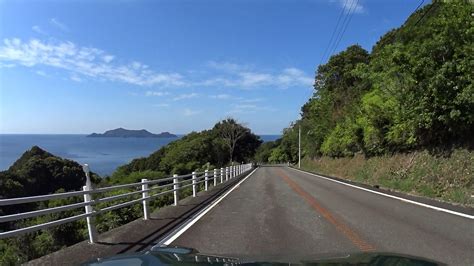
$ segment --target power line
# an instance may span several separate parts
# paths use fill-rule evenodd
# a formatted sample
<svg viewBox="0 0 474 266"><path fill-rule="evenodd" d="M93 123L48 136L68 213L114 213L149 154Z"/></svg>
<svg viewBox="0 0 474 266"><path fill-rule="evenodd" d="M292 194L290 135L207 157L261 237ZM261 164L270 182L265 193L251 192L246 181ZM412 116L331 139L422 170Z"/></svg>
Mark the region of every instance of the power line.
<svg viewBox="0 0 474 266"><path fill-rule="evenodd" d="M414 25L414 27L418 25L418 24L430 11L436 4L438 2L433 2L426 11L417 21Z"/></svg>
<svg viewBox="0 0 474 266"><path fill-rule="evenodd" d="M422 0L415 10L412 12L414 13L421 7L424 2L424 0Z"/></svg>
<svg viewBox="0 0 474 266"><path fill-rule="evenodd" d="M354 1L354 0L350 3L352 4L350 10L349 8L349 12L346 17L347 18L347 22L344 26L344 22L343 25L343 29L341 33L339 38L335 44L335 45L331 53L332 55L336 51L337 47L342 39L345 32L348 26L349 25L356 8L358 4L359 0ZM355 6L354 4L355 2Z"/></svg>
<svg viewBox="0 0 474 266"><path fill-rule="evenodd" d="M333 39L335 45L332 47L334 47L332 52L328 54L328 58L333 54L343 36L345 31L347 27L350 22L352 16L356 9L358 5L359 0L349 0L344 2L344 5L342 10L340 14L337 21L336 26L333 31L329 42L324 52L319 65L321 65L324 60L326 57L326 53L331 50L330 48L333 43ZM341 18L345 15L345 16L343 20L340 29L339 27L339 23L341 22ZM350 6L348 6L348 2L350 2ZM347 9L347 14L346 12ZM333 38L336 37L335 39Z"/></svg>
<svg viewBox="0 0 474 266"><path fill-rule="evenodd" d="M336 32L339 27L339 22L340 24L341 19L344 14L346 8L347 0L344 4L343 8L340 13L338 18L337 21L336 25L331 35L330 41L329 42L321 58L319 66L320 65L321 65L325 58L329 48L333 42L334 36Z"/></svg>

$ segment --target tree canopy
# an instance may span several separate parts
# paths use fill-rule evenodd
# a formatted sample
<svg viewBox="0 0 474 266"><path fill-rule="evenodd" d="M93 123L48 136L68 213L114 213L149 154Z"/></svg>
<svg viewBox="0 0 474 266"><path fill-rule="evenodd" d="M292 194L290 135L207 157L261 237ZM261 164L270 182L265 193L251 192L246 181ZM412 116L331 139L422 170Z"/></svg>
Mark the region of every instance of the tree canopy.
<svg viewBox="0 0 474 266"><path fill-rule="evenodd" d="M327 63L319 66L316 73L313 97L301 108L301 118L284 131L282 140L274 154L282 157L281 152L291 161L297 161L297 131L295 126L301 126L302 132L303 155L311 157L325 155L338 157L352 155L360 151L367 156L425 148L434 149L456 146L468 146L472 148L474 127L474 90L473 79L474 71L474 25L471 15L473 4L468 1L434 1L411 15L401 27L390 31L380 38L370 53L358 45L353 45L331 57Z"/></svg>
<svg viewBox="0 0 474 266"><path fill-rule="evenodd" d="M215 167L221 167L231 162L231 160L238 162L247 161L252 159L257 149L261 143L260 137L252 133L250 129L238 123L233 119L227 119L217 123L212 129L199 132L193 132L161 148L147 157L136 159L129 163L118 168L111 178L112 182L135 182L138 177L132 173L147 171L154 171L156 175L163 176L171 174L186 174L198 170L211 169Z"/></svg>

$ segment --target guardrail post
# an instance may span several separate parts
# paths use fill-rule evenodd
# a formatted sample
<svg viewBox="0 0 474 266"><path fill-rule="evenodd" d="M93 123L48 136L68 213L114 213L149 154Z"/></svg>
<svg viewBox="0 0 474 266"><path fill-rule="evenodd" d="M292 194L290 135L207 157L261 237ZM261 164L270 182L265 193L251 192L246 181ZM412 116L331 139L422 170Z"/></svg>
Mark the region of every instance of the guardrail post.
<svg viewBox="0 0 474 266"><path fill-rule="evenodd" d="M196 197L196 172L192 172L192 183L193 197Z"/></svg>
<svg viewBox="0 0 474 266"><path fill-rule="evenodd" d="M94 244L97 240L97 231L95 227L94 220L95 220L93 216L88 216L90 217L86 217L87 227L88 227L89 239L89 243ZM92 186L90 178L90 172L88 164L84 164L83 169L84 172L86 177L86 184L87 185L83 186L83 191L90 191L92 190ZM88 214L93 213L93 209L92 205L87 205L86 204L85 209L86 214ZM89 194L84 194L84 201L87 203L92 201L91 199L91 195Z"/></svg>
<svg viewBox="0 0 474 266"><path fill-rule="evenodd" d="M220 183L223 183L224 169L225 168L221 168L220 171Z"/></svg>
<svg viewBox="0 0 474 266"><path fill-rule="evenodd" d="M148 190L148 185L146 182L149 180L145 179L141 179L142 185L142 196L143 200L142 202L143 204L144 220L148 220L149 218L149 212L148 203L148 199L147 199L149 194L147 190Z"/></svg>
<svg viewBox="0 0 474 266"><path fill-rule="evenodd" d="M205 173L205 191L209 190L208 189L208 171L206 168Z"/></svg>
<svg viewBox="0 0 474 266"><path fill-rule="evenodd" d="M227 182L229 178L229 167L226 167L225 170L226 170L225 177L225 181Z"/></svg>
<svg viewBox="0 0 474 266"><path fill-rule="evenodd" d="M174 186L173 184L174 193L173 191L174 197L174 206L176 206L178 205L179 197L179 186L178 179L176 177L179 175L175 174L174 173L173 178L174 176L173 181Z"/></svg>
<svg viewBox="0 0 474 266"><path fill-rule="evenodd" d="M214 184L213 182L214 186L218 185L217 184L217 169L214 169L213 172L214 175L213 176L214 181L213 179Z"/></svg>

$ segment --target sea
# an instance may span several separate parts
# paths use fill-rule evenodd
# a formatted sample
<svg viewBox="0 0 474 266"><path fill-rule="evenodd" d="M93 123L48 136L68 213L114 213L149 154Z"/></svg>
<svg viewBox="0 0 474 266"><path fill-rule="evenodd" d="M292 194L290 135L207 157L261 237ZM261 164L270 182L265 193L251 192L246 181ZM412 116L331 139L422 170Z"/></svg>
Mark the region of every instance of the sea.
<svg viewBox="0 0 474 266"><path fill-rule="evenodd" d="M26 151L35 145L57 156L73 160L81 164L87 163L91 170L102 176L111 175L117 167L127 163L136 158L145 157L172 141L182 137L180 134L177 138L90 138L85 135L79 134L55 135L41 135L37 134L33 135L15 134L0 134L0 171L6 170ZM281 135L259 135L263 141L272 141L278 139Z"/></svg>

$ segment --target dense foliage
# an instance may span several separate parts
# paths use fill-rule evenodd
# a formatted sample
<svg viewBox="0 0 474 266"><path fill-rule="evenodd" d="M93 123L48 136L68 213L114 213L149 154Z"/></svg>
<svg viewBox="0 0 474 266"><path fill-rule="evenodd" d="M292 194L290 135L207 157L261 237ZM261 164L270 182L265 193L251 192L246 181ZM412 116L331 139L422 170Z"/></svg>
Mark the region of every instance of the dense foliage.
<svg viewBox="0 0 474 266"><path fill-rule="evenodd" d="M295 162L297 158L297 149L298 127L302 129L303 155L311 157L326 155L334 157L351 156L359 152L369 156L424 148L433 149L442 149L452 146L472 147L474 127L474 45L474 24L471 14L474 5L466 1L436 1L412 14L402 27L393 30L382 36L373 48L370 54L358 45L354 45L334 56L324 65L320 65L316 73L313 97L302 108L302 118L285 130L281 142L275 150L275 157Z"/></svg>
<svg viewBox="0 0 474 266"><path fill-rule="evenodd" d="M43 150L39 146L34 146L23 154L7 171L0 172L0 197L7 198L14 197L29 196L52 193L59 189L68 191L81 189L85 182L85 177L81 165L73 161L57 157ZM93 174L93 178L97 183L98 179L97 176Z"/></svg>
<svg viewBox="0 0 474 266"><path fill-rule="evenodd" d="M0 172L0 198L8 198L56 193L80 190L85 183L85 176L81 165L71 160L63 159L34 146L23 154L7 171ZM14 239L0 240L0 265L15 265L26 260L47 254L62 247L70 245L86 238L85 222L78 221L59 226L40 232L27 234ZM0 215L10 214L54 207L66 204L78 203L82 199L76 198L46 201L38 203L32 203L1 207ZM25 227L48 221L64 218L82 213L82 210L73 210L15 222L0 223L0 230L11 230ZM93 183L99 183L99 178L95 173L91 175Z"/></svg>
<svg viewBox="0 0 474 266"><path fill-rule="evenodd" d="M128 164L118 168L109 180L114 183L127 182L135 182L139 180L145 171L150 171L156 176L161 177L172 174L184 174L205 169L210 169L223 166L230 163L230 155L229 147L221 136L223 131L227 130L228 124L232 124L233 128L237 127L244 133L237 141L231 158L236 162L248 161L252 159L257 149L261 143L260 137L254 134L247 128L239 124L234 119L226 119L216 124L212 129L199 132L193 132L185 136L178 140L172 142L145 158L136 159Z"/></svg>

